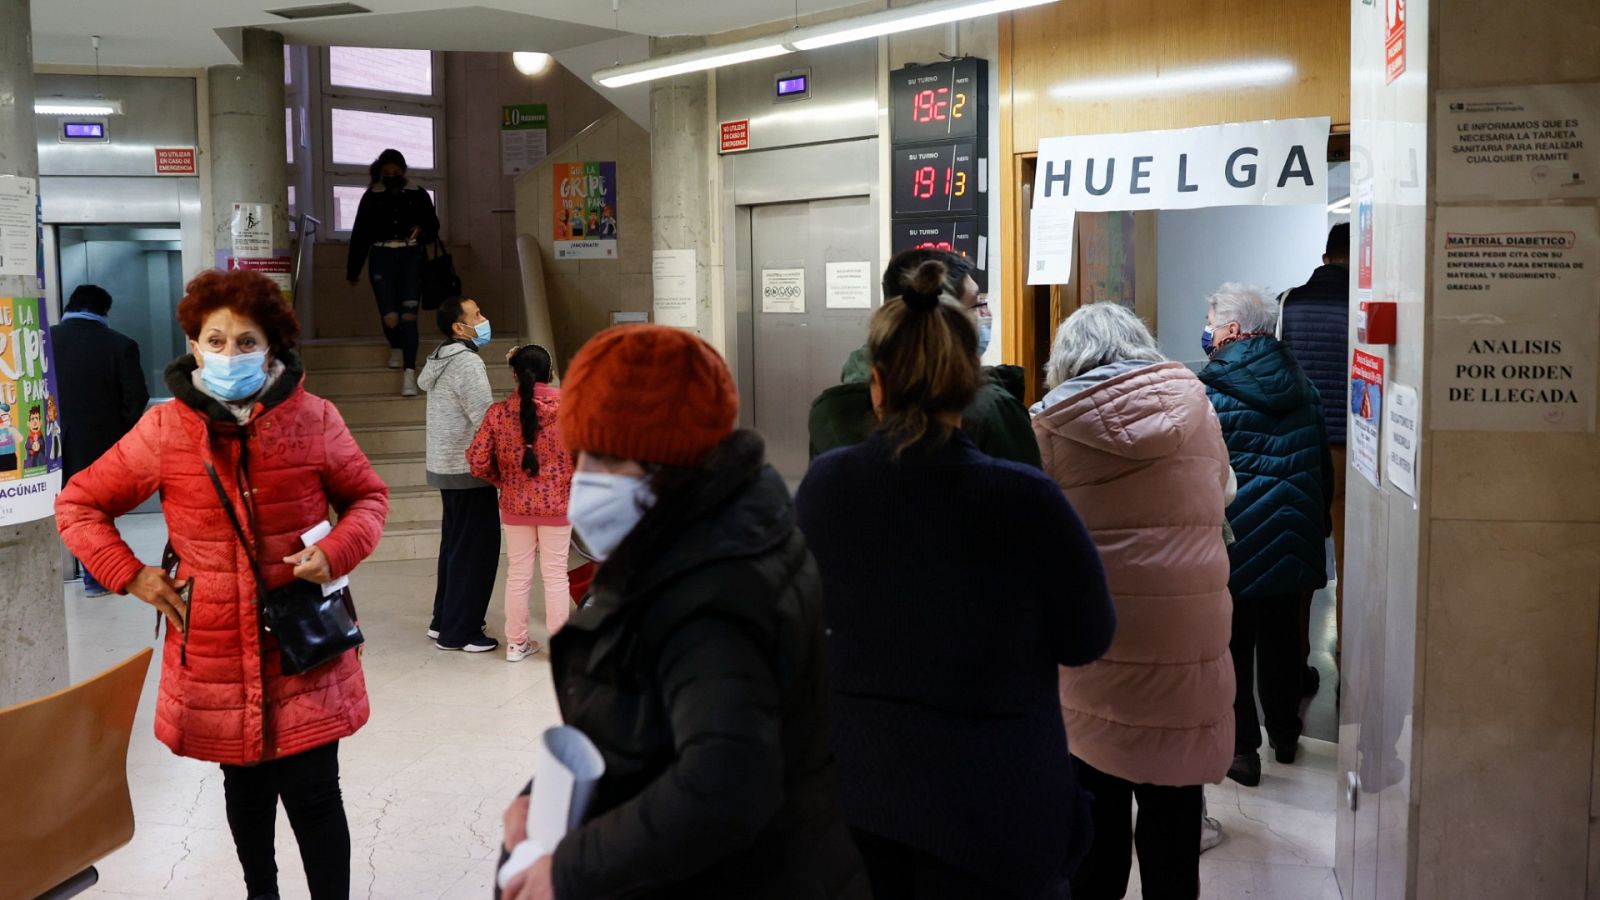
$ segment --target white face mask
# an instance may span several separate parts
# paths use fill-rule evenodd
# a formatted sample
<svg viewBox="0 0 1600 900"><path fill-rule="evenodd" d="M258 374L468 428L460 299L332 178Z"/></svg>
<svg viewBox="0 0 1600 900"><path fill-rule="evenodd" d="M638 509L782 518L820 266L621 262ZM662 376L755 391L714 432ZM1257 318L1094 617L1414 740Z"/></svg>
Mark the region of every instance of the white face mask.
<svg viewBox="0 0 1600 900"><path fill-rule="evenodd" d="M600 561L606 560L636 526L648 509L654 505L655 499L646 478L605 473L579 472L574 474L568 512L569 520L592 555Z"/></svg>

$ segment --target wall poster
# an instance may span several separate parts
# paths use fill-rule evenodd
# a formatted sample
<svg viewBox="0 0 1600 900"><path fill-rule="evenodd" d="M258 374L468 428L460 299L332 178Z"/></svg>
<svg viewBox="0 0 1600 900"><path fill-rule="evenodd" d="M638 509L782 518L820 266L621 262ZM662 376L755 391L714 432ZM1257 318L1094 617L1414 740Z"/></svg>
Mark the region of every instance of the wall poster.
<svg viewBox="0 0 1600 900"><path fill-rule="evenodd" d="M772 314L803 314L806 310L805 281L805 268L765 269L761 271L762 312Z"/></svg>
<svg viewBox="0 0 1600 900"><path fill-rule="evenodd" d="M556 259L616 259L618 230L618 190L616 162L558 163L553 165L553 240Z"/></svg>
<svg viewBox="0 0 1600 900"><path fill-rule="evenodd" d="M1417 463L1421 412L1419 395L1415 388L1395 383L1391 389L1387 413L1387 428L1384 434L1384 459L1389 481L1400 490L1413 498L1417 497Z"/></svg>
<svg viewBox="0 0 1600 900"><path fill-rule="evenodd" d="M1352 355L1350 374L1351 419L1350 444L1350 458L1355 469L1375 487L1381 488L1380 469L1379 434L1383 418L1384 359L1355 349Z"/></svg>
<svg viewBox="0 0 1600 900"><path fill-rule="evenodd" d="M698 304L696 251L692 249L678 250L657 250L653 252L652 267L654 321L661 325L691 329L697 326Z"/></svg>
<svg viewBox="0 0 1600 900"><path fill-rule="evenodd" d="M40 224L36 179L13 176L0 176L0 276L34 276L41 245L39 238Z"/></svg>
<svg viewBox="0 0 1600 900"><path fill-rule="evenodd" d="M0 298L0 526L23 524L53 515L55 497L61 486L62 449L57 389L45 300L34 298Z"/></svg>
<svg viewBox="0 0 1600 900"><path fill-rule="evenodd" d="M1483 199L1488 200L1591 198L1600 195L1600 83L1585 83L1437 91L1435 158L1438 197L1443 200Z"/></svg>
<svg viewBox="0 0 1600 900"><path fill-rule="evenodd" d="M513 176L532 169L545 159L548 152L548 106L543 104L502 105L500 140L502 175Z"/></svg>
<svg viewBox="0 0 1600 900"><path fill-rule="evenodd" d="M234 202L230 227L233 257L244 259L269 259L273 257L273 237L272 206L264 203Z"/></svg>

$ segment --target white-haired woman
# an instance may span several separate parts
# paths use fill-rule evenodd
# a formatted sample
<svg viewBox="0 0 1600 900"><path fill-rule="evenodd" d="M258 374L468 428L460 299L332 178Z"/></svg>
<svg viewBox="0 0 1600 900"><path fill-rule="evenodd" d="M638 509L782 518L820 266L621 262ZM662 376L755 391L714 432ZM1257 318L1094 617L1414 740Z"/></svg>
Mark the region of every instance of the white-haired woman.
<svg viewBox="0 0 1600 900"><path fill-rule="evenodd" d="M1080 781L1093 795L1094 840L1072 883L1073 900L1121 898L1126 891L1136 842L1145 897L1198 897L1204 783L1219 783L1229 769L1234 741L1234 674L1228 651L1232 605L1227 590L1230 568L1223 530L1225 495L1231 476L1220 426L1200 381L1182 364L1165 360L1147 328L1132 312L1112 302L1081 307L1059 327L1046 374L1051 391L1032 411L1044 469L1059 484L1091 533L1102 557L1121 627L1101 661L1059 672L1061 704ZM1136 829L1130 811L1136 798L1139 811Z"/></svg>
<svg viewBox="0 0 1600 900"><path fill-rule="evenodd" d="M1229 586L1234 600L1232 651L1237 683L1235 759L1228 776L1249 787L1259 783L1261 735L1252 686L1259 689L1269 741L1279 763L1294 763L1302 727L1299 711L1306 662L1299 615L1303 596L1326 586L1325 540L1331 530L1332 462L1320 396L1286 346L1274 337L1277 309L1273 299L1260 288L1228 282L1209 297L1206 336L1210 361L1199 375L1218 414L1238 483L1237 496L1227 510L1235 541L1229 548L1232 568Z"/></svg>

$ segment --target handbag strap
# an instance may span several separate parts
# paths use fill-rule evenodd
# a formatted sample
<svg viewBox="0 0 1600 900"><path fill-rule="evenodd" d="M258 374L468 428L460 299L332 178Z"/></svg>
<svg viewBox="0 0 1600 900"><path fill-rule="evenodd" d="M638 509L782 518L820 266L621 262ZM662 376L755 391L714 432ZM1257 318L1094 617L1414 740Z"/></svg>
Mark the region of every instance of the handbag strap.
<svg viewBox="0 0 1600 900"><path fill-rule="evenodd" d="M265 590L265 581L256 558L235 511L232 503L213 465L208 460L204 466L230 523L249 561L252 573L257 583L258 595Z"/></svg>

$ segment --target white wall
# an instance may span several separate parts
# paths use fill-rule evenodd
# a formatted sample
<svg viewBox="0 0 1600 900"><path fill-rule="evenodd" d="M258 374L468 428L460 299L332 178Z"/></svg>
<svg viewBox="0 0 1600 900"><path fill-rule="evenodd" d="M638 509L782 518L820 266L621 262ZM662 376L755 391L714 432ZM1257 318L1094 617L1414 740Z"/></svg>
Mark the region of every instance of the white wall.
<svg viewBox="0 0 1600 900"><path fill-rule="evenodd" d="M1328 212L1321 206L1229 207L1159 212L1157 223L1159 313L1157 326L1162 353L1198 369L1205 361L1199 344L1206 317L1206 297L1220 284L1232 281L1262 286L1273 294L1304 283L1320 263L1328 232Z"/></svg>

